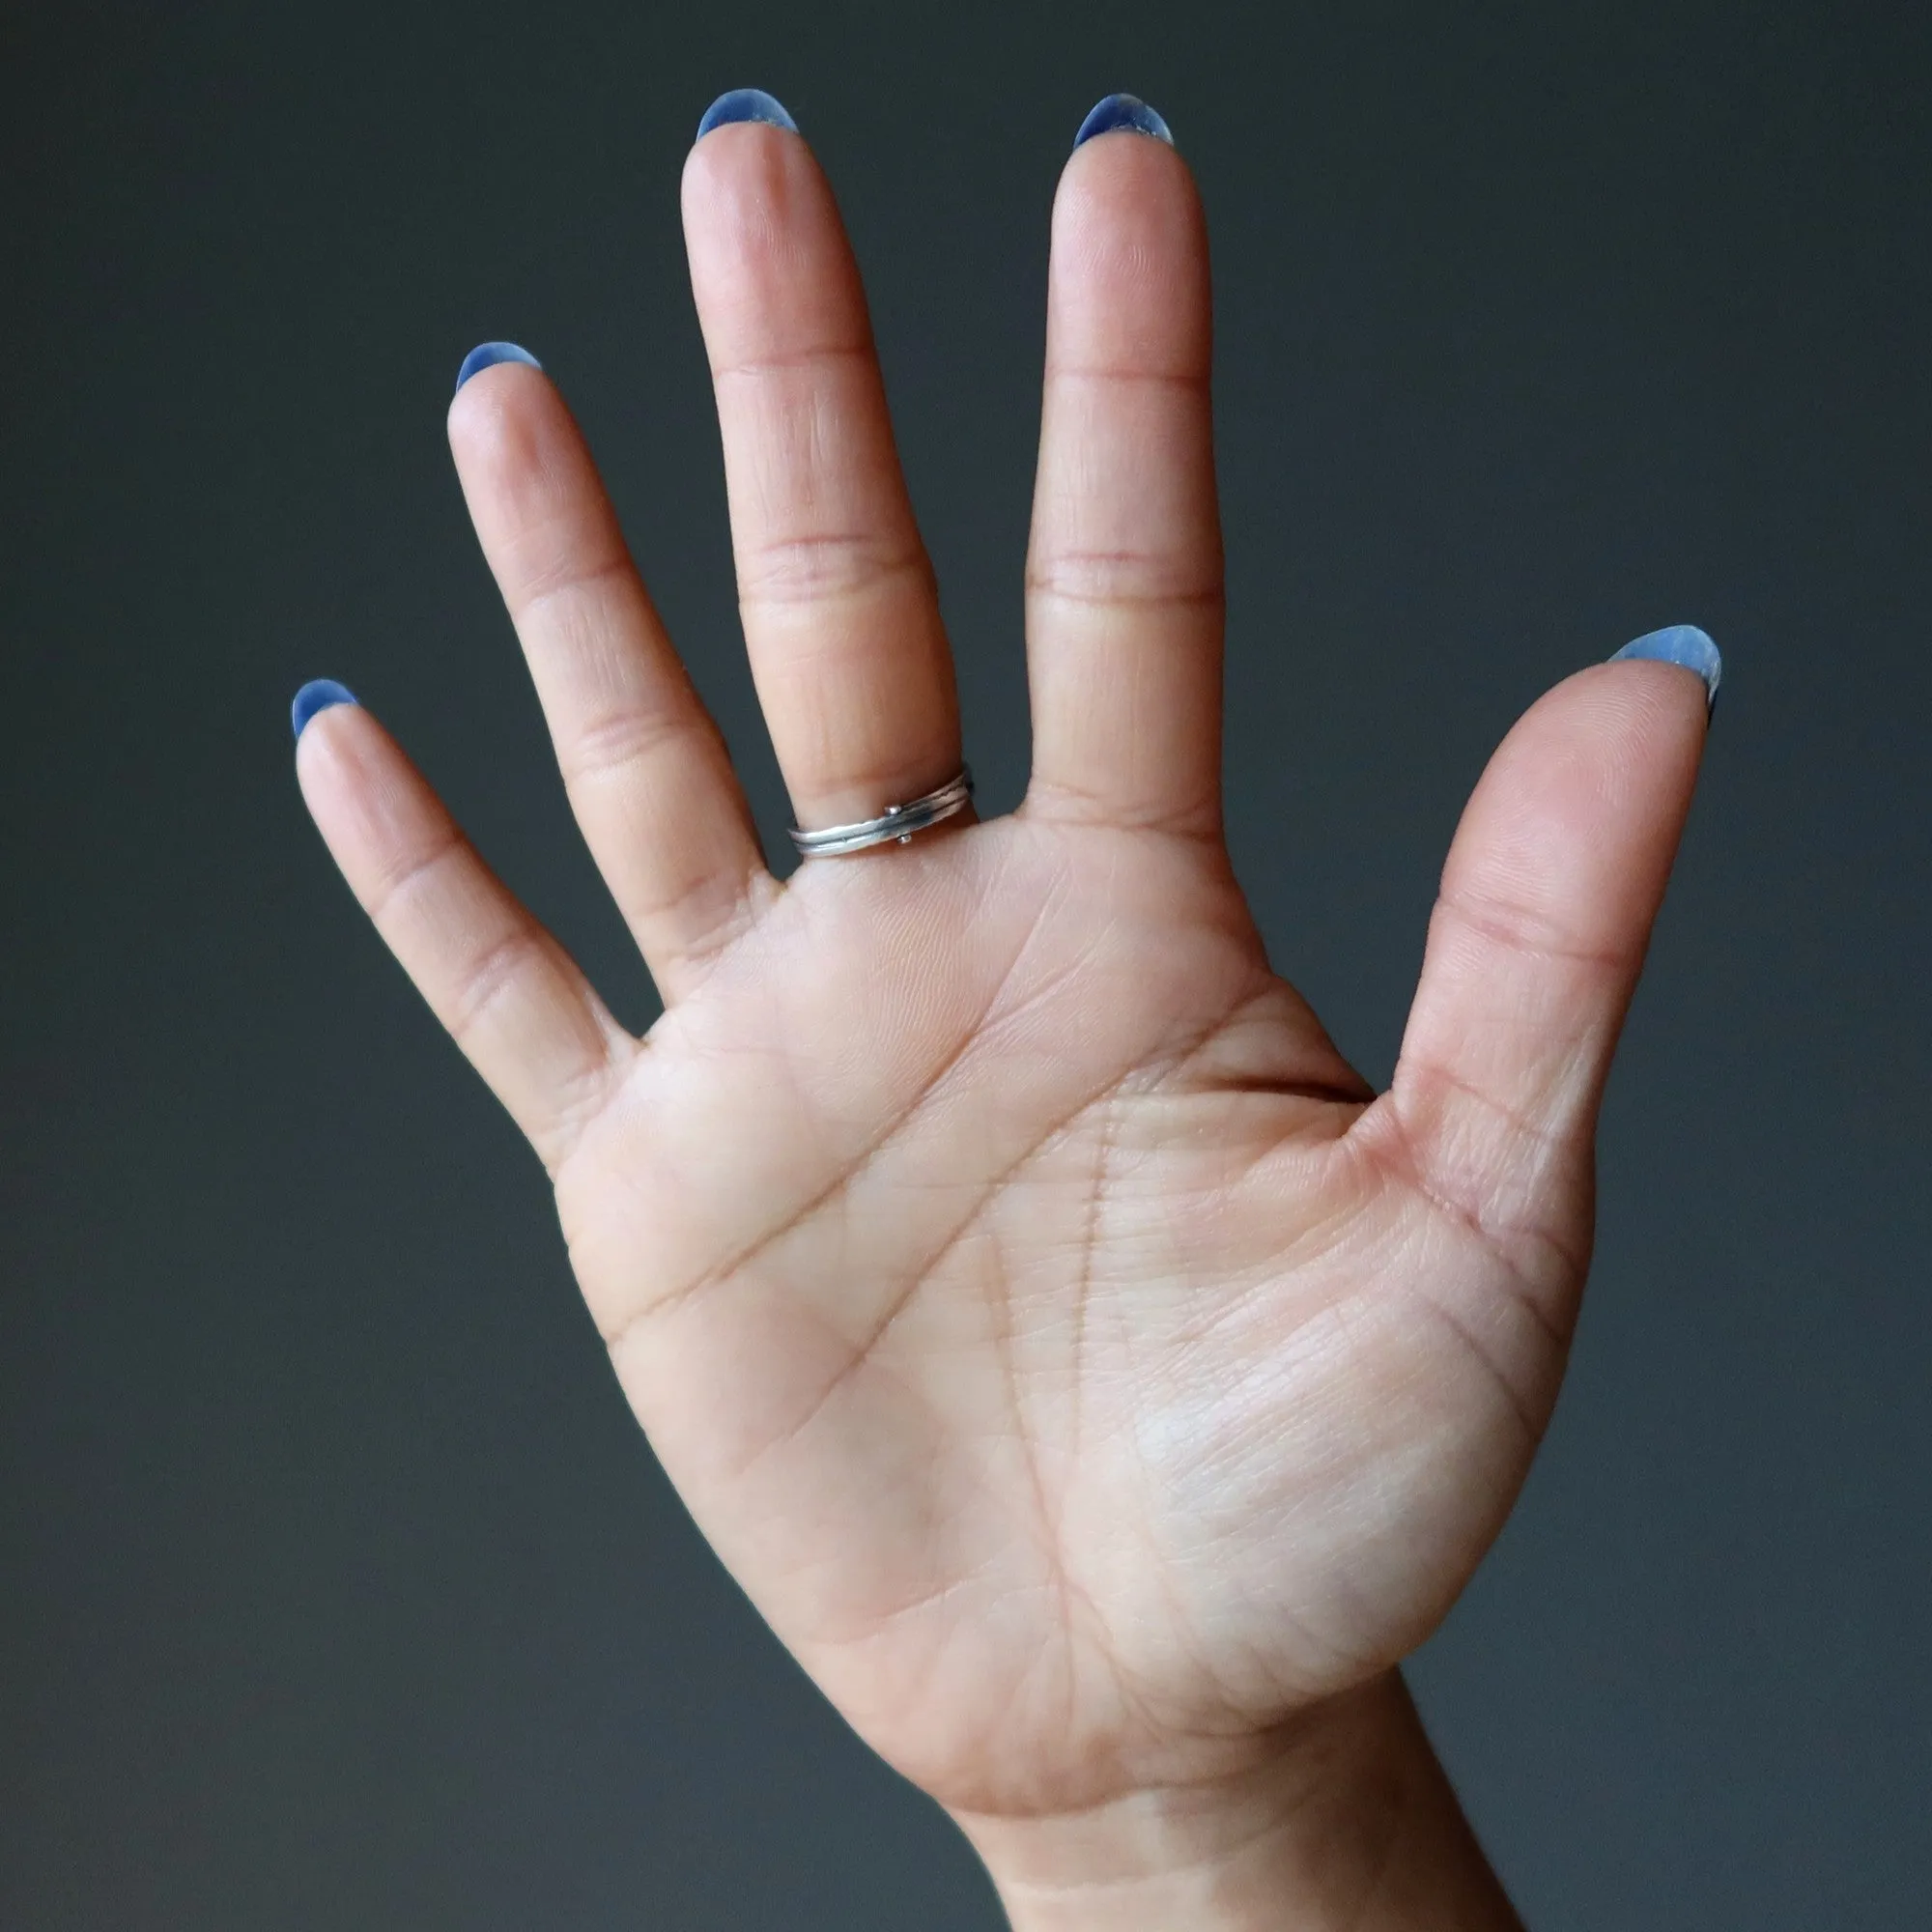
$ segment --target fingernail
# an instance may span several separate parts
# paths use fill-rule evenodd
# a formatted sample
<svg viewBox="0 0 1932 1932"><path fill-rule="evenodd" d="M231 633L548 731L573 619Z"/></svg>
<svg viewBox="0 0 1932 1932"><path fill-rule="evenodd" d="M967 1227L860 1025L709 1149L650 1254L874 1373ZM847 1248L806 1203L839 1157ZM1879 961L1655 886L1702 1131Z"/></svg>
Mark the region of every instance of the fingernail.
<svg viewBox="0 0 1932 1932"><path fill-rule="evenodd" d="M1172 131L1162 116L1145 101L1129 94L1120 93L1105 98L1093 108L1081 125L1073 145L1075 149L1096 135L1118 130L1133 131L1155 138L1171 147L1175 145Z"/></svg>
<svg viewBox="0 0 1932 1932"><path fill-rule="evenodd" d="M291 712L294 736L298 741L307 724L320 712L337 705L355 705L358 701L345 686L333 680L320 679L303 684L294 698Z"/></svg>
<svg viewBox="0 0 1932 1932"><path fill-rule="evenodd" d="M1609 661L1649 660L1675 664L1698 673L1706 686L1707 711L1715 705L1721 677L1721 655L1714 640L1703 630L1691 625L1674 625L1639 637L1616 651Z"/></svg>
<svg viewBox="0 0 1932 1932"><path fill-rule="evenodd" d="M473 376L482 370L499 363L518 363L541 370L542 365L534 355L515 343L506 341L494 341L480 344L466 355L460 367L456 384L457 391Z"/></svg>
<svg viewBox="0 0 1932 1932"><path fill-rule="evenodd" d="M750 122L766 124L788 131L798 132L797 125L783 105L772 95L754 88L732 89L720 96L701 116L695 140L700 140L716 128L728 124Z"/></svg>

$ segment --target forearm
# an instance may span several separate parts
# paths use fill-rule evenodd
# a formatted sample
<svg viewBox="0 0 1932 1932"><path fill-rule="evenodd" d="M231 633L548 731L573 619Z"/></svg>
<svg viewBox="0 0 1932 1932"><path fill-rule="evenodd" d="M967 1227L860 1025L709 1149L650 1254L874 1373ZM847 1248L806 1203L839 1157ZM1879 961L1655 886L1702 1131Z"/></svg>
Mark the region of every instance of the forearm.
<svg viewBox="0 0 1932 1932"><path fill-rule="evenodd" d="M1129 1926L1137 1932L1520 1932L1520 1922L1473 1837L1397 1672L1309 1715L1284 1733L1277 1754L1217 1784L1134 1795L1076 1816L1045 1820L969 1817L959 1821L989 1867L1015 1932L1074 1932Z"/></svg>

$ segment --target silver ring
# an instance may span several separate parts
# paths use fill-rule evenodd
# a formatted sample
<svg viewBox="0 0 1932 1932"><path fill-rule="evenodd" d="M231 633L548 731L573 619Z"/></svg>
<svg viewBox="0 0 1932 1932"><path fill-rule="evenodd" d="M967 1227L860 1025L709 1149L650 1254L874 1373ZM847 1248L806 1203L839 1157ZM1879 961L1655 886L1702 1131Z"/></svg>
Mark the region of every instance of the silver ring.
<svg viewBox="0 0 1932 1932"><path fill-rule="evenodd" d="M803 858L845 855L889 842L907 843L913 835L959 812L971 801L974 785L969 767L962 767L957 776L940 787L912 801L888 807L882 814L867 820L811 831L791 828L789 837Z"/></svg>

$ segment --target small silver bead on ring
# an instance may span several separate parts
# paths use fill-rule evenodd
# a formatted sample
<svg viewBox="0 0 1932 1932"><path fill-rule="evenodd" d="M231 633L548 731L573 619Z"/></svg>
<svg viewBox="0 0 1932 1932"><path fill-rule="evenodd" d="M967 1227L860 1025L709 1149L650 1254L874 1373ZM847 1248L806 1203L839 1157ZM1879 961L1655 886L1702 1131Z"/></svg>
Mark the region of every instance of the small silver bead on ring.
<svg viewBox="0 0 1932 1932"><path fill-rule="evenodd" d="M890 842L908 843L913 835L956 814L969 804L975 787L969 768L963 766L958 774L945 784L914 800L891 806L874 818L810 831L791 827L789 837L803 858L843 856Z"/></svg>

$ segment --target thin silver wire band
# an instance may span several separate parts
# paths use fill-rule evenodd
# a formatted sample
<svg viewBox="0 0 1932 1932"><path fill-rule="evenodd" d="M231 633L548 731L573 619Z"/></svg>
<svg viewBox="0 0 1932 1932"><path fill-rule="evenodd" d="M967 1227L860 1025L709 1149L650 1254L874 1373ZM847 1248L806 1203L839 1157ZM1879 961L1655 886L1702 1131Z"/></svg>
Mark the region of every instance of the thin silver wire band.
<svg viewBox="0 0 1932 1932"><path fill-rule="evenodd" d="M791 828L789 837L803 858L841 856L890 842L907 843L913 835L959 812L970 801L974 788L970 768L963 766L957 776L944 785L917 799L888 808L882 814L867 820L811 831Z"/></svg>

